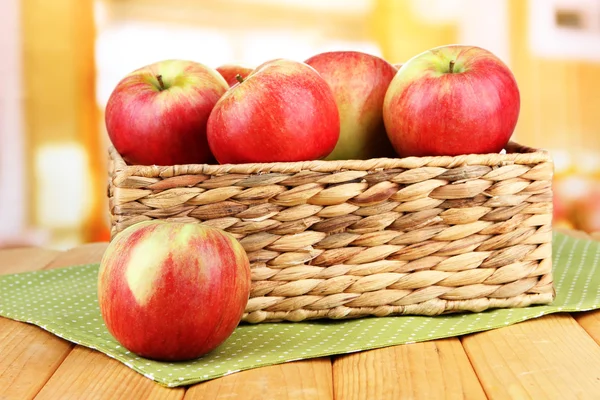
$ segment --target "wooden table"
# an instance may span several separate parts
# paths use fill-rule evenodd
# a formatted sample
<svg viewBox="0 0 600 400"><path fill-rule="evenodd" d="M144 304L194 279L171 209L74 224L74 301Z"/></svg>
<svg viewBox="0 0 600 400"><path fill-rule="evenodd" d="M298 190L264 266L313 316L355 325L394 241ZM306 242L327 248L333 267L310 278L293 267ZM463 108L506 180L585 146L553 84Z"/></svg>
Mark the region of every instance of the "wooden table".
<svg viewBox="0 0 600 400"><path fill-rule="evenodd" d="M0 317L0 399L207 399L375 399L548 399L600 399L600 311L551 315L495 330L453 338L403 345L339 356L300 361L241 372L186 388L168 389L157 384L101 353L63 340L35 326ZM36 248L0 250L0 274L55 268L85 263L99 262L106 243L83 245L65 252Z"/></svg>

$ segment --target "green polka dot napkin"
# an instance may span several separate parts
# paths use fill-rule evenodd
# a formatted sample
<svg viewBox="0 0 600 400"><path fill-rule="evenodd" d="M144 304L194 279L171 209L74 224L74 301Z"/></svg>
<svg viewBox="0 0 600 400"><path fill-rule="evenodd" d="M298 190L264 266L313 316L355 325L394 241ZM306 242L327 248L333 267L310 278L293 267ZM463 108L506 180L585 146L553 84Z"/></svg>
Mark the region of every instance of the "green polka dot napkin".
<svg viewBox="0 0 600 400"><path fill-rule="evenodd" d="M553 304L519 309L499 309L478 313L468 313L434 317L406 316L338 321L321 321L294 323L267 323L255 325L240 325L225 343L211 353L192 362L176 363L157 362L138 357L122 348L106 330L99 311L96 295L97 264L42 271L0 276L0 315L37 325L65 339L100 351L122 362L145 376L166 386L186 385L257 367L301 359L346 353L404 343L422 341L465 334L500 327L555 312L580 311L600 308L600 244L555 233L553 242L555 283L557 297Z"/></svg>

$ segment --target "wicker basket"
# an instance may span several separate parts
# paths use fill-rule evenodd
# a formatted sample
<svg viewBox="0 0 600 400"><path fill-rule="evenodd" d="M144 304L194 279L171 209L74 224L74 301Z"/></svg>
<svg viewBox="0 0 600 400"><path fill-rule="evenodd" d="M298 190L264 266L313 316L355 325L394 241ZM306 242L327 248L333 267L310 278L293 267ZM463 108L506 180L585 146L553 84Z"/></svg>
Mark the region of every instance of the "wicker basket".
<svg viewBox="0 0 600 400"><path fill-rule="evenodd" d="M325 318L334 319L405 314L426 315L551 303L554 298L551 257L552 187L553 163L547 152L510 143L505 154L468 155L452 157L415 157L391 159L224 165L128 166L114 148L110 149L109 203L113 236L134 223L154 219L208 224L226 230L240 240L249 255L252 269L252 291L243 320L252 323L267 321L296 321Z"/></svg>

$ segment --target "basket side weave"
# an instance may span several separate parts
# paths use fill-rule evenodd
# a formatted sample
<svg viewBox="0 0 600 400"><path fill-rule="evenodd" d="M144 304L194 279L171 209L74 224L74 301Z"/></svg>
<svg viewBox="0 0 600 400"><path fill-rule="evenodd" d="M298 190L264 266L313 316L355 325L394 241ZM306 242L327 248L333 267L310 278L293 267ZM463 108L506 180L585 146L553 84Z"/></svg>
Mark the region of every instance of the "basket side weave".
<svg viewBox="0 0 600 400"><path fill-rule="evenodd" d="M551 302L554 297L551 266L552 162L548 153L511 143L506 154L310 162L228 165L128 166L112 147L109 152L109 202L113 236L132 224L153 219L207 224L226 230L240 240L251 261L253 285L244 320L250 322L379 316L402 314L434 315L462 311L478 311L499 307L518 307Z"/></svg>

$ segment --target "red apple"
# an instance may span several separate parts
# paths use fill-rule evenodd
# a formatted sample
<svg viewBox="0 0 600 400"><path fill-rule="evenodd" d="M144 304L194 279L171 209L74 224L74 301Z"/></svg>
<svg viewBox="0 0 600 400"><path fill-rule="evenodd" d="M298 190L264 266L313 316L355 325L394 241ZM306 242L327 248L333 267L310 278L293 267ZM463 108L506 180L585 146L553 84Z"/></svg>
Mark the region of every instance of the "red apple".
<svg viewBox="0 0 600 400"><path fill-rule="evenodd" d="M388 135L397 153L402 156L418 156L455 155L474 153L496 153L501 151L510 139L516 125L520 108L520 96L516 81L510 69L498 58L487 50L475 46L452 45L434 48L415 56L404 64L390 84L383 107L383 115Z"/></svg>
<svg viewBox="0 0 600 400"><path fill-rule="evenodd" d="M169 165L195 163L207 163L214 160L207 143L206 134L206 124L213 107L228 88L226 81L216 70L195 62L180 60L166 60L149 65L132 72L119 82L113 91L106 106L105 119L108 135L116 149L127 163L146 165Z"/></svg>
<svg viewBox="0 0 600 400"><path fill-rule="evenodd" d="M243 79L247 77L254 69L243 66L235 64L226 64L218 67L216 69L223 77L227 82L230 87L233 86L239 82L237 77L238 75Z"/></svg>
<svg viewBox="0 0 600 400"><path fill-rule="evenodd" d="M109 331L123 347L140 356L158 360L179 361L197 358L216 348L230 336L240 321L249 298L251 278L248 258L241 244L229 234L219 229L198 224L149 221L136 224L122 231L111 242L101 260L98 285L98 298L102 316Z"/></svg>
<svg viewBox="0 0 600 400"><path fill-rule="evenodd" d="M233 86L219 101L214 108L208 120L208 142L213 153L219 163L291 162L318 159L325 157L333 150L338 140L340 128L340 119L333 94L326 81L311 67L303 63L289 60L277 59L263 64L256 69L240 84Z"/></svg>
<svg viewBox="0 0 600 400"><path fill-rule="evenodd" d="M395 64L392 65L397 69L395 70L398 70L404 65L401 63L397 63Z"/></svg>
<svg viewBox="0 0 600 400"><path fill-rule="evenodd" d="M381 157L391 157L395 155L386 133L382 115L383 102L387 89L397 70L388 62L376 56L356 51L335 51L317 54L304 62L316 69L331 87L336 100L340 116L340 136L334 151L326 158L332 160L357 159L365 159Z"/></svg>

